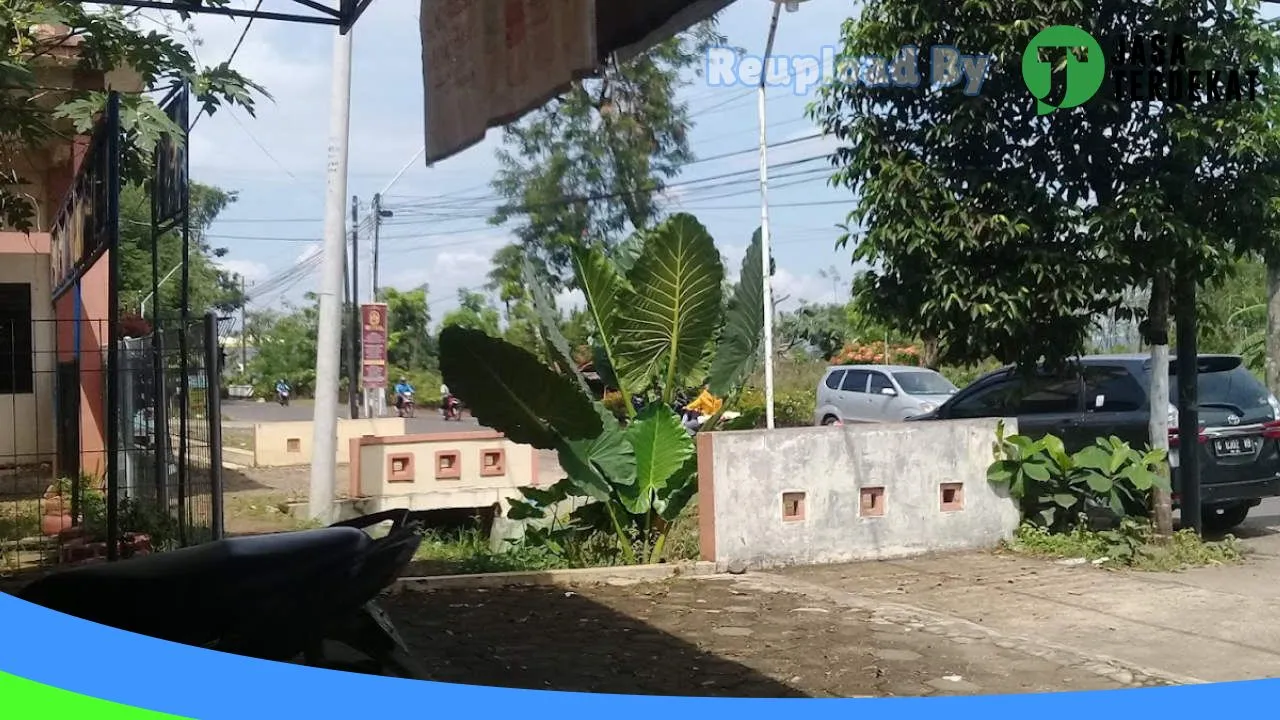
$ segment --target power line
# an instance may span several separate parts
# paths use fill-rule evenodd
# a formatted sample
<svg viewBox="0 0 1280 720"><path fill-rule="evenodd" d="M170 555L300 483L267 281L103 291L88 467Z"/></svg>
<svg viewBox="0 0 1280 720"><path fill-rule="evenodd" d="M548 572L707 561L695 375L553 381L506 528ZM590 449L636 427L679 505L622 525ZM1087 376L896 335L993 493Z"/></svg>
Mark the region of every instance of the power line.
<svg viewBox="0 0 1280 720"><path fill-rule="evenodd" d="M228 57L220 67L229 69L235 57L242 45L249 31L253 24L254 16L250 16L247 21L236 43ZM205 110L203 105L196 116L188 126L188 133L195 128L195 126L204 114ZM258 0L253 12L256 13L262 6L264 0Z"/></svg>

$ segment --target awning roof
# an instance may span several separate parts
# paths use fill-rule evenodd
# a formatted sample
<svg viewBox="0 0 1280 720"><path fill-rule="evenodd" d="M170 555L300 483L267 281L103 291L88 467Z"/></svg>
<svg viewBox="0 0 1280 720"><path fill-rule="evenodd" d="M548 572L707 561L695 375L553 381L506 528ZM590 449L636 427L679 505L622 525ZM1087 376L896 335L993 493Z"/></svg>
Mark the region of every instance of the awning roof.
<svg viewBox="0 0 1280 720"><path fill-rule="evenodd" d="M572 80L590 73L612 54L631 57L707 18L731 4L734 0L422 0L424 59L429 66L433 48L427 47L427 35L438 32L441 24L452 26L452 32L432 35L432 39L448 36L454 39L443 54L435 47L436 69L423 68L427 121L427 162L437 162L481 140L486 129L509 123L563 91ZM347 32L369 5L372 0L293 0L282 10L241 9L200 0L116 0L107 4L206 14L331 25ZM530 57L556 56L552 66L529 64ZM442 22L427 24L434 17ZM487 46L478 51L476 42Z"/></svg>

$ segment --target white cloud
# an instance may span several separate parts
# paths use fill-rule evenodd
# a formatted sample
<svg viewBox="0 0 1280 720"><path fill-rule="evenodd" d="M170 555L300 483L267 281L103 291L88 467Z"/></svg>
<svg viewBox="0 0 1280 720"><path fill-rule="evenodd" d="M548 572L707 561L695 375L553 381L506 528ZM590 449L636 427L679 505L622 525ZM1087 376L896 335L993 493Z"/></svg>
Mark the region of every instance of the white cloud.
<svg viewBox="0 0 1280 720"><path fill-rule="evenodd" d="M217 265L225 271L242 277L249 283L261 281L270 275L270 269L263 263L253 261L229 258L220 258L215 261Z"/></svg>
<svg viewBox="0 0 1280 720"><path fill-rule="evenodd" d="M830 301L831 286L829 281L815 275L795 274L782 267L778 267L773 277L772 288L775 299L787 298L778 304L779 309L792 309L802 301L815 302Z"/></svg>

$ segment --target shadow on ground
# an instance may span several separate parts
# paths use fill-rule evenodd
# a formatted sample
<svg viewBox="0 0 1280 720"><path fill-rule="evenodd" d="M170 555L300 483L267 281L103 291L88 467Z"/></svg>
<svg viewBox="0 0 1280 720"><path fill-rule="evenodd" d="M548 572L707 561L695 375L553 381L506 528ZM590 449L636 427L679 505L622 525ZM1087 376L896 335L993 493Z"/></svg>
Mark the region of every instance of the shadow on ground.
<svg viewBox="0 0 1280 720"><path fill-rule="evenodd" d="M384 603L416 656L431 672L431 680L465 684L562 691L662 695L753 697L809 697L805 693L735 661L703 651L698 646L660 630L642 620L564 588L537 587L494 590L466 589L400 593Z"/></svg>

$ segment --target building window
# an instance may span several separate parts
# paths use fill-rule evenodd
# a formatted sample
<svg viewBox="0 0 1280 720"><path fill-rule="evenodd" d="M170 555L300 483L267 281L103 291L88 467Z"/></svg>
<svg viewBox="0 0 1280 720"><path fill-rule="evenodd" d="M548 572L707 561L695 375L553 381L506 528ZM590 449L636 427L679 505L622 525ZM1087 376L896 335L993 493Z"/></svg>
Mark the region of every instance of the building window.
<svg viewBox="0 0 1280 720"><path fill-rule="evenodd" d="M33 343L31 286L27 283L0 283L0 394L29 394L33 392Z"/></svg>

